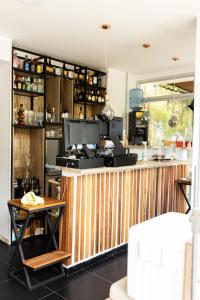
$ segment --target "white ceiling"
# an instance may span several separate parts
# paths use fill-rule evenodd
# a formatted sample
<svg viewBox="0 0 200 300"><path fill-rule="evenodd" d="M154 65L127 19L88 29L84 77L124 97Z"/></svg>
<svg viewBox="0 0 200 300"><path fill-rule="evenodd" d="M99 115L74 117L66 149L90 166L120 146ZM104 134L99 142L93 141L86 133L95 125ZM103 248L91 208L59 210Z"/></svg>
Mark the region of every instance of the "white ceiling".
<svg viewBox="0 0 200 300"><path fill-rule="evenodd" d="M135 74L139 74L157 72L173 68L173 64L171 60L171 56L180 56L180 61L176 64L181 68L194 67L195 47L195 17L200 10L200 2L192 0L99 0L43 0L40 6L25 6L18 0L0 0L0 35L10 37L15 45L50 55L56 57L92 66L99 68L104 67L104 49L105 33L100 28L101 23L108 23L112 24L112 29L108 32L109 63L109 67ZM145 42L149 42L153 45L150 49L146 50L140 46Z"/></svg>

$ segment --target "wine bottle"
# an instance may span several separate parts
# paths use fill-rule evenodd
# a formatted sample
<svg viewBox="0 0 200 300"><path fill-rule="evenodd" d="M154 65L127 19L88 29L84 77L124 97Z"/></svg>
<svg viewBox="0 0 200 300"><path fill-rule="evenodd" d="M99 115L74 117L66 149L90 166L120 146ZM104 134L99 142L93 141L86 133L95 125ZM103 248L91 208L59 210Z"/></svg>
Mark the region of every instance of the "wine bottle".
<svg viewBox="0 0 200 300"><path fill-rule="evenodd" d="M25 55L25 59L23 65L25 71L30 71L30 65L31 67L30 60L28 59L28 55Z"/></svg>
<svg viewBox="0 0 200 300"><path fill-rule="evenodd" d="M82 109L82 107L80 107L79 118L80 119L84 119L84 115Z"/></svg>
<svg viewBox="0 0 200 300"><path fill-rule="evenodd" d="M54 123L56 122L56 116L55 109L53 106L52 111L51 118L51 122Z"/></svg>
<svg viewBox="0 0 200 300"><path fill-rule="evenodd" d="M24 113L23 104L20 104L20 107L18 113L18 125L24 125Z"/></svg>

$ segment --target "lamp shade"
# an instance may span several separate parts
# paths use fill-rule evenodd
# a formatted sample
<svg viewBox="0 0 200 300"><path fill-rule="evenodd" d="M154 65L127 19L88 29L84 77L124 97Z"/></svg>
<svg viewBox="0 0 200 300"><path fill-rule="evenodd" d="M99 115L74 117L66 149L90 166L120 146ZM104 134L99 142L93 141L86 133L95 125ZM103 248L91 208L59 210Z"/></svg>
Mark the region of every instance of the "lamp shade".
<svg viewBox="0 0 200 300"><path fill-rule="evenodd" d="M132 110L136 110L140 109L139 110L143 107L144 103L143 90L140 88L135 88L130 90L130 107Z"/></svg>

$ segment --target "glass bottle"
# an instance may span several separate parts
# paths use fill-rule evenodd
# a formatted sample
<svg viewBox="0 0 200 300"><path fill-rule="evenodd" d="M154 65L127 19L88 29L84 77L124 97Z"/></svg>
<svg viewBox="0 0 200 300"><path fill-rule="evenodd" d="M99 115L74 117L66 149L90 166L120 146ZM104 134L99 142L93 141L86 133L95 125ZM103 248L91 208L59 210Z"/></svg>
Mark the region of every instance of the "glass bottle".
<svg viewBox="0 0 200 300"><path fill-rule="evenodd" d="M31 78L29 77L27 77L26 84L26 91L31 91Z"/></svg>
<svg viewBox="0 0 200 300"><path fill-rule="evenodd" d="M91 97L92 102L95 102L95 98L94 91L92 91L91 93L92 95L92 99Z"/></svg>
<svg viewBox="0 0 200 300"><path fill-rule="evenodd" d="M24 122L24 113L23 104L20 104L20 107L18 113L18 125L25 125Z"/></svg>
<svg viewBox="0 0 200 300"><path fill-rule="evenodd" d="M70 79L70 80L74 78L74 71L70 70L68 72L68 79Z"/></svg>
<svg viewBox="0 0 200 300"><path fill-rule="evenodd" d="M49 104L47 106L46 118L47 122L51 122L52 113L51 112L51 108Z"/></svg>
<svg viewBox="0 0 200 300"><path fill-rule="evenodd" d="M80 107L79 118L80 119L84 119L84 115L82 109L82 107Z"/></svg>
<svg viewBox="0 0 200 300"><path fill-rule="evenodd" d="M25 79L26 78L22 77L21 83L22 87L21 85L22 90L26 91L24 90L26 90L26 86Z"/></svg>
<svg viewBox="0 0 200 300"><path fill-rule="evenodd" d="M21 80L23 79L19 78L18 77L17 84L17 89L21 90L22 88L22 84Z"/></svg>
<svg viewBox="0 0 200 300"><path fill-rule="evenodd" d="M93 78L93 85L95 85L96 87L98 80L98 79L96 75L94 75Z"/></svg>
<svg viewBox="0 0 200 300"><path fill-rule="evenodd" d="M36 72L39 74L41 74L43 70L42 65L37 59L36 70Z"/></svg>
<svg viewBox="0 0 200 300"><path fill-rule="evenodd" d="M51 118L51 122L54 123L56 122L56 116L55 109L53 106L52 111Z"/></svg>
<svg viewBox="0 0 200 300"><path fill-rule="evenodd" d="M20 62L16 52L14 50L13 55L13 67L15 68L19 68L20 64Z"/></svg>
<svg viewBox="0 0 200 300"><path fill-rule="evenodd" d="M25 55L25 59L23 65L24 70L26 71L30 71L30 64L31 66L30 61L28 58L28 55Z"/></svg>
<svg viewBox="0 0 200 300"><path fill-rule="evenodd" d="M91 101L92 99L91 92L89 91L88 97L88 101Z"/></svg>
<svg viewBox="0 0 200 300"><path fill-rule="evenodd" d="M38 93L44 93L44 86L42 81L43 80L39 78L38 81L37 85L37 89Z"/></svg>

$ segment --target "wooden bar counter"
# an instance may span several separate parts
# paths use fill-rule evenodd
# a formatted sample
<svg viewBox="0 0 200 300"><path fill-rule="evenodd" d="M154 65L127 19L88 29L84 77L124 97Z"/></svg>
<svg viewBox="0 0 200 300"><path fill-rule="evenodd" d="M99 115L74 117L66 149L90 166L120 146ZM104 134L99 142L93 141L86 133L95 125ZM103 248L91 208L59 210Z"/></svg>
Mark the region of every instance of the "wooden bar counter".
<svg viewBox="0 0 200 300"><path fill-rule="evenodd" d="M60 228L60 249L73 254L65 263L69 267L127 243L129 227L136 224L163 213L172 211L181 212L185 212L185 202L182 194L176 182L180 177L186 177L187 173L187 163L178 161L157 162L153 161L148 161L144 162L138 162L136 166L131 166L115 168L104 168L82 170L76 169L62 168L61 196L61 200L66 201L67 205Z"/></svg>

